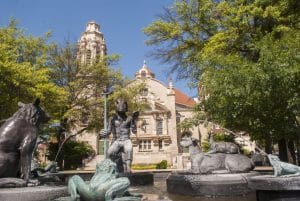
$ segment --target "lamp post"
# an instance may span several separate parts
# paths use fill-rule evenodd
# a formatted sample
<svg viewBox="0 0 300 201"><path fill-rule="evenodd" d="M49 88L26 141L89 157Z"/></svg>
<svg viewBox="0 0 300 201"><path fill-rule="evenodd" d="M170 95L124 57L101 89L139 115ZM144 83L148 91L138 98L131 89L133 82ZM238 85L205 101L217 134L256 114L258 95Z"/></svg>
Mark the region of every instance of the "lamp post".
<svg viewBox="0 0 300 201"><path fill-rule="evenodd" d="M107 99L108 95L112 92L108 92L110 91L106 88L108 87L105 87L102 94L104 97L104 129L107 130ZM105 135L104 140L104 157L107 158L107 148L108 150L107 143L107 139Z"/></svg>

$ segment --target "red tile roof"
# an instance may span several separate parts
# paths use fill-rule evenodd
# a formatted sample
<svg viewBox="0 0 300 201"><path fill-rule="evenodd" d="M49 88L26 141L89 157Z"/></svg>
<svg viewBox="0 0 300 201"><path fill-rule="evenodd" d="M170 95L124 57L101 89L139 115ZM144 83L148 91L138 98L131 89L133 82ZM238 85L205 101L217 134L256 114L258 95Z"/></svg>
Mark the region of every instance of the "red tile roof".
<svg viewBox="0 0 300 201"><path fill-rule="evenodd" d="M196 105L196 101L192 98L185 94L179 90L174 88L175 94L175 101L177 104L186 105L184 106L192 107Z"/></svg>

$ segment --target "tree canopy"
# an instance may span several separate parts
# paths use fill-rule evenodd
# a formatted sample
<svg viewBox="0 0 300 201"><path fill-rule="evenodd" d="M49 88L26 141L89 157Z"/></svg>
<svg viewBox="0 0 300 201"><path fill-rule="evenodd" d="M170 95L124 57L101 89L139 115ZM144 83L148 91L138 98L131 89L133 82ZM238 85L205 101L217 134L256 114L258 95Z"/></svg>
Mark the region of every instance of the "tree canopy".
<svg viewBox="0 0 300 201"><path fill-rule="evenodd" d="M295 139L299 138L299 122L300 104L299 93L300 67L299 63L300 53L300 37L299 26L300 2L296 0L273 1L269 0L239 0L225 1L203 0L181 0L174 3L170 8L166 8L163 15L143 30L149 37L148 44L157 46L153 56L161 57L163 62L170 62L173 67L169 70L177 72L180 78L188 79L201 89L200 94L202 107L197 107L205 110L208 118L230 129L237 131L247 131L253 139L260 140L266 143L284 138Z"/></svg>
<svg viewBox="0 0 300 201"><path fill-rule="evenodd" d="M16 20L11 20L8 26L0 28L0 89L0 119L4 119L12 115L17 109L17 102L22 101L27 103L32 101L38 96L41 100L42 104L46 107L48 112L54 117L58 115L57 110L57 106L63 104L65 101L65 91L50 80L50 72L47 67L48 55L47 53L50 47L46 42L49 35L49 33L42 37L27 36L22 29L18 28Z"/></svg>

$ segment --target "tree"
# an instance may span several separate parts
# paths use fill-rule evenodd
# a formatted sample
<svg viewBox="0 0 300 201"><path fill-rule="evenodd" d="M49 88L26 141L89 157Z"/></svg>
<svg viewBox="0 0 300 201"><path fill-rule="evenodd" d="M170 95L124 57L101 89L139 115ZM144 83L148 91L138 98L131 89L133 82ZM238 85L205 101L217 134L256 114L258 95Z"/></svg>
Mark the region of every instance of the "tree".
<svg viewBox="0 0 300 201"><path fill-rule="evenodd" d="M115 70L110 67L118 61L119 57L116 55L110 55L91 65L83 65L79 64L77 58L76 60L77 50L76 45L67 42L64 47L55 46L52 51L51 77L56 84L64 88L68 93L67 100L69 101L60 109L61 113L61 119L67 118L68 120L69 127L72 127L74 123L78 123L80 121L86 125L87 129L92 130L96 129L97 130L103 128L103 110L104 100L103 91L107 89L112 90L112 94L108 98L109 103L114 102L117 98L122 97L130 101L130 108L140 109L141 105L135 97L137 96L141 85L137 85L127 86L130 81L124 78L119 70ZM108 104L108 111L115 111L114 104Z"/></svg>
<svg viewBox="0 0 300 201"><path fill-rule="evenodd" d="M60 106L60 125L55 137L58 145L62 145L66 141L86 130L99 133L100 129L104 128L103 122L104 118L104 90L113 91L108 97L108 108L109 113L113 113L115 109L114 104L117 98L122 97L128 100L129 108L135 110L142 108L142 104L138 102L137 97L140 85L126 86L130 82L123 77L119 70L115 70L111 68L120 58L116 55L110 55L103 58L99 58L97 62L87 65L80 64L77 58L77 45L68 42L63 46L54 45L51 52L51 60L50 65L52 81L62 88L64 88L67 93L67 103ZM59 164L62 168L62 161L65 153L59 157ZM65 133L72 133L66 138Z"/></svg>
<svg viewBox="0 0 300 201"><path fill-rule="evenodd" d="M61 152L63 153L62 160L64 160L64 168L67 169L74 169L82 167L82 163L83 159L93 156L95 153L92 147L88 144L84 142L70 141L68 141L63 147ZM54 161L59 148L58 144L53 142L49 144L48 155L49 160L50 160Z"/></svg>
<svg viewBox="0 0 300 201"><path fill-rule="evenodd" d="M145 33L149 36L148 44L158 46L154 55L162 57L164 62L169 62L175 65L170 70L179 72L179 78L188 78L194 82L194 86L201 86L203 98L202 107L211 120L236 131L248 131L253 139L262 141L266 146L267 152L271 151L271 141L290 139L299 139L299 79L299 20L300 2L295 0L273 1L269 0L263 1L251 1L239 0L227 1L193 0L175 1L173 6L165 10L164 15L144 29Z"/></svg>
<svg viewBox="0 0 300 201"><path fill-rule="evenodd" d="M205 86L206 93L209 93L209 97L203 103L206 110L213 119L226 127L236 130L241 130L249 132L254 140L261 140L266 146L267 152L271 152L271 141L276 142L282 139L292 139L294 140L299 138L299 121L296 119L300 112L299 107L300 104L299 97L300 88L299 87L300 72L298 55L299 57L299 43L300 35L297 33L286 33L280 40L276 41L272 40L272 36L265 37L260 43L260 59L255 63L232 61L229 62L230 67L214 72L208 72L204 77L203 82Z"/></svg>
<svg viewBox="0 0 300 201"><path fill-rule="evenodd" d="M46 43L49 33L42 37L26 36L22 29L18 28L16 20L12 19L7 27L0 28L0 89L0 119L5 119L12 115L17 109L17 102L21 101L24 102L31 102L34 98L39 97L47 112L49 112L53 117L57 116L56 110L58 105L64 104L65 91L50 81L49 76L50 71L47 67L48 51L50 46Z"/></svg>
<svg viewBox="0 0 300 201"><path fill-rule="evenodd" d="M165 8L163 14L159 16L159 19L151 23L148 27L144 28L144 33L150 38L145 42L149 45L155 45L157 48L152 53L153 56L163 62L172 64L170 71L170 73L177 72L178 79L190 79L193 81L197 80L202 73L204 69L201 53L203 49L210 39L218 31L218 24L215 18L215 12L216 3L211 0L184 0L182 1L175 1L174 5L169 8Z"/></svg>

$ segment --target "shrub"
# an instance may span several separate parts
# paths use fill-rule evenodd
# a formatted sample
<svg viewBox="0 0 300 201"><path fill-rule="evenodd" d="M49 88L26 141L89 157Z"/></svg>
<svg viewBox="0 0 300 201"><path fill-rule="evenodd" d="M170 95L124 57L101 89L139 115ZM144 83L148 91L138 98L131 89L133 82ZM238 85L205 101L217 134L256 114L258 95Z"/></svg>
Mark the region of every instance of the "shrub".
<svg viewBox="0 0 300 201"><path fill-rule="evenodd" d="M90 145L85 142L71 141L67 141L63 146L58 158L58 164L61 164L61 161L64 160L64 169L75 169L81 167L82 167L82 160L94 154L95 154L93 149ZM58 144L56 143L49 143L49 147L48 151L49 151L48 159L53 161L55 157L58 150Z"/></svg>
<svg viewBox="0 0 300 201"><path fill-rule="evenodd" d="M156 164L133 164L132 167L133 170L144 170L155 169L156 168Z"/></svg>
<svg viewBox="0 0 300 201"><path fill-rule="evenodd" d="M167 161L166 160L162 160L161 162L156 165L156 169L167 169L168 165Z"/></svg>

